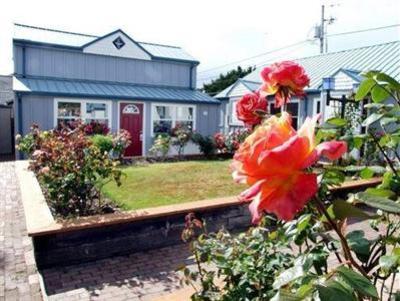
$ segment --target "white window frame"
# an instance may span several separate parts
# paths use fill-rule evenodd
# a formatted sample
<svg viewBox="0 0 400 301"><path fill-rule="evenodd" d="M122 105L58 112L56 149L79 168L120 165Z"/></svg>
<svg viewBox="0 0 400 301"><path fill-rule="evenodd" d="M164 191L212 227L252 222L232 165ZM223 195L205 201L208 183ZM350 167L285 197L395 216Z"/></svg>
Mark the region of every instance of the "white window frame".
<svg viewBox="0 0 400 301"><path fill-rule="evenodd" d="M236 112L236 108L237 102L241 99L239 98L232 100L232 111L231 118L232 118L230 123L231 125L240 126L244 126L244 123L237 118Z"/></svg>
<svg viewBox="0 0 400 301"><path fill-rule="evenodd" d="M53 124L54 122L54 127L57 127L57 120L59 119L58 112L58 105L60 102L75 103L80 103L81 117L76 119L81 119L85 124L85 120L88 119L96 120L86 115L86 104L89 103L95 103L106 104L108 112L108 117L103 119L108 119L108 123L107 125L111 130L112 126L112 100L88 99L64 98L55 98L54 107L54 117Z"/></svg>
<svg viewBox="0 0 400 301"><path fill-rule="evenodd" d="M155 137L154 128L154 121L156 121L154 114L155 107L159 106L170 107L174 107L173 117L171 121L172 121L172 128L176 127L176 122L179 121L191 121L193 124L192 132L196 130L196 123L197 109L196 105L181 104L173 103L152 103L151 108L151 122L150 129L151 137ZM193 119L191 120L177 120L176 117L176 109L177 107L181 107L192 108L193 110Z"/></svg>

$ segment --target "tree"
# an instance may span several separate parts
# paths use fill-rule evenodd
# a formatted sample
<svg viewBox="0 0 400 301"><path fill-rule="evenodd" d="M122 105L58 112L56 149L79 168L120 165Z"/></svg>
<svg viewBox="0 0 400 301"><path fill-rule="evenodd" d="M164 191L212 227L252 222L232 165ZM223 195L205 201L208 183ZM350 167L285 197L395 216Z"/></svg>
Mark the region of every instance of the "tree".
<svg viewBox="0 0 400 301"><path fill-rule="evenodd" d="M213 80L208 84L204 84L203 89L203 91L213 96L231 85L237 81L238 79L243 77L255 70L255 67L250 66L250 67L244 69L243 70L241 66L238 66L237 68L230 71L225 74L220 74L218 78L214 80Z"/></svg>

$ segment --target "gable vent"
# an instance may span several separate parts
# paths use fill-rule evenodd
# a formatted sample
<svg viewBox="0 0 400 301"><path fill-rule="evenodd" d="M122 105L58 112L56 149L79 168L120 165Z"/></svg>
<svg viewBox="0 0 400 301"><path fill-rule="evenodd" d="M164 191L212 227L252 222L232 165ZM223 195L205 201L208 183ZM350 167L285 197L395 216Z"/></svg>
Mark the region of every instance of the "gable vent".
<svg viewBox="0 0 400 301"><path fill-rule="evenodd" d="M122 49L120 48L124 47L125 43L121 37L117 37L113 42L114 46L118 49Z"/></svg>

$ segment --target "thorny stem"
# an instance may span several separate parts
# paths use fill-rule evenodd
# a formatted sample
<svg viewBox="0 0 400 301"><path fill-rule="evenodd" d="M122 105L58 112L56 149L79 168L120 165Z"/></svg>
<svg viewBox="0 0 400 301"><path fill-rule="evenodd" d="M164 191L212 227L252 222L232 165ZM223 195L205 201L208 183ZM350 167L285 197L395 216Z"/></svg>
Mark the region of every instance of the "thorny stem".
<svg viewBox="0 0 400 301"><path fill-rule="evenodd" d="M364 271L364 270L355 260L352 255L346 239L343 235L339 228L338 228L336 223L332 220L323 203L317 196L316 198L315 198L318 210L326 217L329 223L333 229L338 235L340 239L341 243L344 253L346 259L350 261L351 265L355 267L361 274L367 278L369 278L368 274Z"/></svg>

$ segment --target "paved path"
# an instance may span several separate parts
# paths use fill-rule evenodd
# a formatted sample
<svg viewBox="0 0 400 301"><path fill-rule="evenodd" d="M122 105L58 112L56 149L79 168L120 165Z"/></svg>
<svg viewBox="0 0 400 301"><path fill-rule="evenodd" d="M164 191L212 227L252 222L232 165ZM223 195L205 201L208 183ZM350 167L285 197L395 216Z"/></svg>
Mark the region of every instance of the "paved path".
<svg viewBox="0 0 400 301"><path fill-rule="evenodd" d="M0 300L5 300L9 301L16 300L42 300L40 291L39 278L37 273L32 250L32 240L27 236L26 231L25 219L20 196L20 191L17 182L13 162L4 162L0 164Z"/></svg>
<svg viewBox="0 0 400 301"><path fill-rule="evenodd" d="M61 268L54 268L41 271L47 288L47 293L50 300L131 300L135 301L140 300L151 300L156 297L169 294L173 291L181 288L180 282L181 276L177 269L186 263L191 263L190 255L186 245L182 245L170 247L142 253L137 253L126 256L120 256L88 263Z"/></svg>

